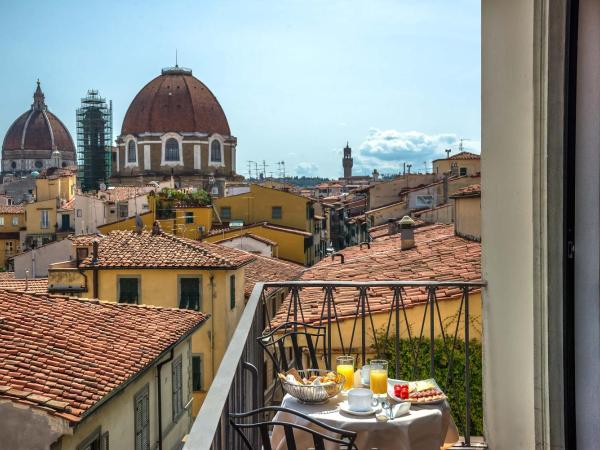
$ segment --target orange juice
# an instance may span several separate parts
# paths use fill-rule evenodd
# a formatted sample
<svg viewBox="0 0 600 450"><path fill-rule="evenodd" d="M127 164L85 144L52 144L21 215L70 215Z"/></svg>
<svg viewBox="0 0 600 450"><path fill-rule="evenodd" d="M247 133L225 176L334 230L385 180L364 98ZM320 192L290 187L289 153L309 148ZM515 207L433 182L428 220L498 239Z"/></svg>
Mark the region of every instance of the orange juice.
<svg viewBox="0 0 600 450"><path fill-rule="evenodd" d="M352 388L354 383L354 366L349 364L341 364L336 367L337 373L344 376L345 380L343 390L348 390Z"/></svg>
<svg viewBox="0 0 600 450"><path fill-rule="evenodd" d="M371 368L370 373L370 388L374 394L387 394L387 380L388 376L387 373L387 369L377 369Z"/></svg>

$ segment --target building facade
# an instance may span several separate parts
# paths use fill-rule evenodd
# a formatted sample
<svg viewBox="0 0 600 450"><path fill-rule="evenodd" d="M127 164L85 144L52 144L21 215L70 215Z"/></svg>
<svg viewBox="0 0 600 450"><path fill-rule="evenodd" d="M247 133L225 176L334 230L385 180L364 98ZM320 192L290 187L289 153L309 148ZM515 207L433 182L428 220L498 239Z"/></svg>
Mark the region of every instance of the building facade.
<svg viewBox="0 0 600 450"><path fill-rule="evenodd" d="M66 167L75 165L75 146L68 130L58 117L49 111L45 101L45 96L41 89L39 80L33 97L34 101L30 109L19 116L10 127L4 139L2 147L2 172L5 176L11 174L15 176L20 176L51 167Z"/></svg>
<svg viewBox="0 0 600 450"><path fill-rule="evenodd" d="M226 116L216 97L202 82L193 76L191 70L176 66L162 70L161 74L146 85L134 98L125 115L114 156L111 183L116 184L131 184L132 180L139 182L140 177L147 181L167 179L173 176L177 185L201 185L212 194L223 195L222 188L224 180L234 178L236 171L236 150L237 140L231 133Z"/></svg>

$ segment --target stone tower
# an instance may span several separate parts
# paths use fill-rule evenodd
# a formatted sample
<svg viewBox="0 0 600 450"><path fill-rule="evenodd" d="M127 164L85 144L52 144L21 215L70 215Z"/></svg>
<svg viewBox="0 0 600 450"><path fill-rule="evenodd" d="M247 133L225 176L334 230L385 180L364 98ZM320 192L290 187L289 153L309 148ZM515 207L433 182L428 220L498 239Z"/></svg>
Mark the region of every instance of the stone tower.
<svg viewBox="0 0 600 450"><path fill-rule="evenodd" d="M349 146L348 141L347 144L343 151L343 161L342 161L344 173L344 178L348 179L352 177L353 157L352 159L351 153L351 149Z"/></svg>

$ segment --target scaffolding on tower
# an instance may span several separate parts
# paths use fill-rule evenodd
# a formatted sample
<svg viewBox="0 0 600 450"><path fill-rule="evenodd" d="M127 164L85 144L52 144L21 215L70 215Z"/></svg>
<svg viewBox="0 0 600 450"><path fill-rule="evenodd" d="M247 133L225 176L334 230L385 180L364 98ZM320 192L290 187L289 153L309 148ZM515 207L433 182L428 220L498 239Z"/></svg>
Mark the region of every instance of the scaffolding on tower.
<svg viewBox="0 0 600 450"><path fill-rule="evenodd" d="M97 90L88 90L86 97L81 99L81 107L77 109L76 117L77 127L77 156L78 174L82 191L98 190L102 185L107 186L111 175L112 163L112 101L107 102L104 98L100 97Z"/></svg>

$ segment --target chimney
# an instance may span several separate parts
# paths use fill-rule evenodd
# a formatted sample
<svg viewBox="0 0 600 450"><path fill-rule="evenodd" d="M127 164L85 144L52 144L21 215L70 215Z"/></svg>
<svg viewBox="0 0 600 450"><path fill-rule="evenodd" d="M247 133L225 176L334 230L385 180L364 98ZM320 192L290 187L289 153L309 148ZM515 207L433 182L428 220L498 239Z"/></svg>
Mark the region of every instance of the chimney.
<svg viewBox="0 0 600 450"><path fill-rule="evenodd" d="M98 260L98 256L99 242L97 239L95 239L92 244L92 264L97 264Z"/></svg>
<svg viewBox="0 0 600 450"><path fill-rule="evenodd" d="M157 221L156 220L153 224L152 229L152 235L157 235L161 234L161 227L159 222Z"/></svg>
<svg viewBox="0 0 600 450"><path fill-rule="evenodd" d="M449 194L448 189L449 191L448 180L448 173L444 173L443 178L443 204L447 204L449 199ZM432 209L433 207L435 205L432 205Z"/></svg>
<svg viewBox="0 0 600 450"><path fill-rule="evenodd" d="M414 231L413 227L415 223L412 218L408 216L404 216L399 222L401 230L401 250L407 250L412 248L415 246L414 237Z"/></svg>
<svg viewBox="0 0 600 450"><path fill-rule="evenodd" d="M388 219L388 235L393 235L397 233L397 228L396 219Z"/></svg>

